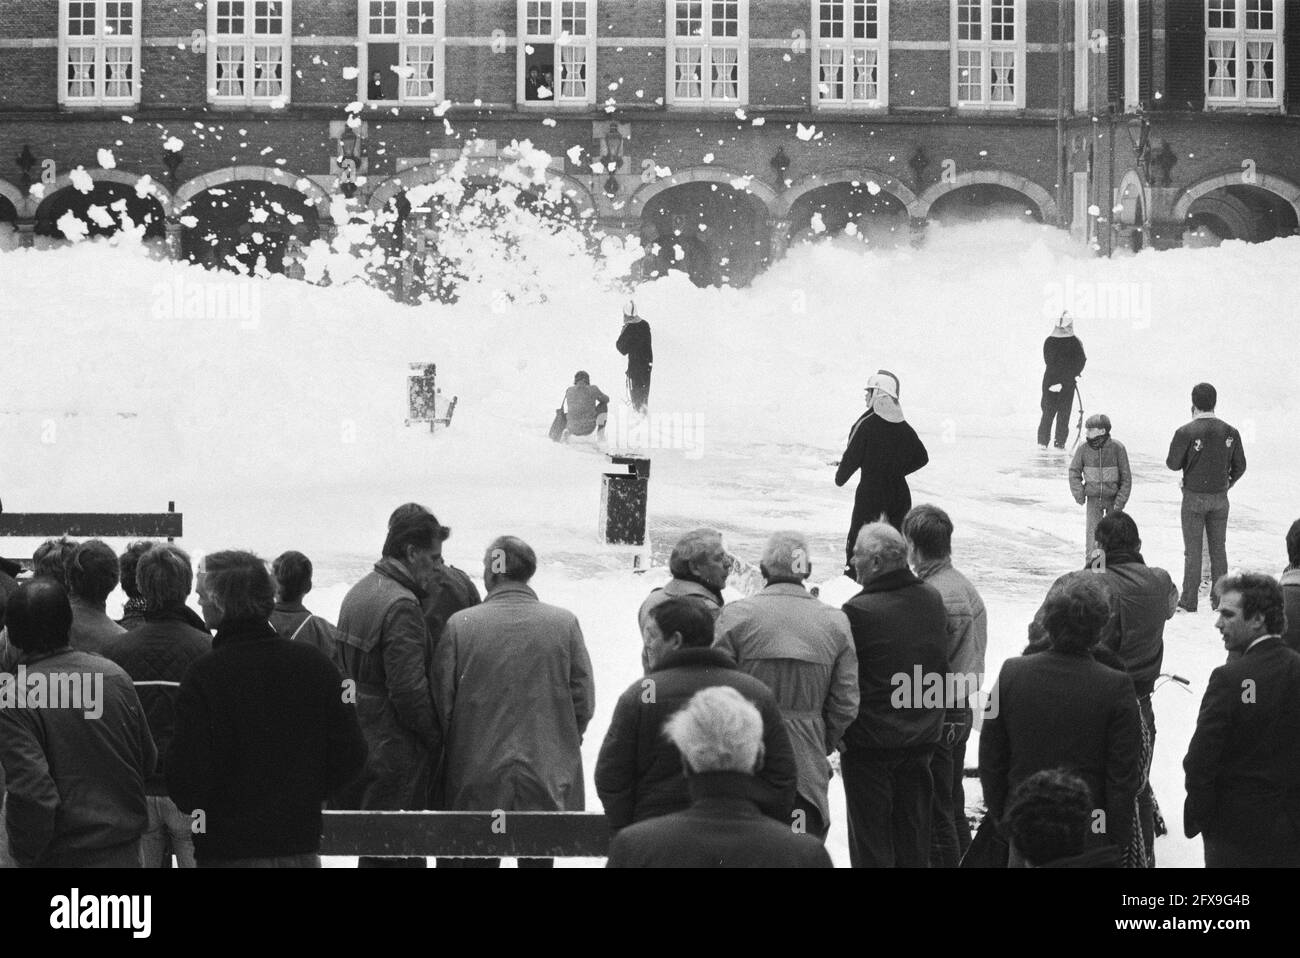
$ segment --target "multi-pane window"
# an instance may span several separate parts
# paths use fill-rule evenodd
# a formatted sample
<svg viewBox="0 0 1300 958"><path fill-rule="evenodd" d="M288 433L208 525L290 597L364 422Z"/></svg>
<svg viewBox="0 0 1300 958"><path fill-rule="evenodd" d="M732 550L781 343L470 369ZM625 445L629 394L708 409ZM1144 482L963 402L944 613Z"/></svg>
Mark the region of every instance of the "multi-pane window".
<svg viewBox="0 0 1300 958"><path fill-rule="evenodd" d="M443 0L361 0L362 68L359 72L360 98L371 101L410 102L439 102L443 95L445 5Z"/></svg>
<svg viewBox="0 0 1300 958"><path fill-rule="evenodd" d="M286 102L289 98L290 54L290 0L209 0L209 92L213 103L254 105Z"/></svg>
<svg viewBox="0 0 1300 958"><path fill-rule="evenodd" d="M60 11L60 101L73 105L112 104L139 102L138 68L140 49L138 0L62 0Z"/></svg>
<svg viewBox="0 0 1300 958"><path fill-rule="evenodd" d="M816 18L815 101L823 106L882 106L886 101L887 77L887 0L830 0L826 2L814 1L814 14Z"/></svg>
<svg viewBox="0 0 1300 958"><path fill-rule="evenodd" d="M703 105L723 105L743 103L747 97L747 72L748 2L743 0L668 0L669 88L671 102L678 104Z"/></svg>
<svg viewBox="0 0 1300 958"><path fill-rule="evenodd" d="M1025 46L1023 19L1023 0L953 0L953 95L957 106L1015 107L1023 104L1024 95L1022 69Z"/></svg>
<svg viewBox="0 0 1300 958"><path fill-rule="evenodd" d="M525 103L589 104L595 100L595 0L520 0L521 41L518 60L518 101Z"/></svg>
<svg viewBox="0 0 1300 958"><path fill-rule="evenodd" d="M1210 105L1279 105L1281 92L1278 80L1279 56L1282 34L1283 4L1275 0L1206 0L1206 95Z"/></svg>

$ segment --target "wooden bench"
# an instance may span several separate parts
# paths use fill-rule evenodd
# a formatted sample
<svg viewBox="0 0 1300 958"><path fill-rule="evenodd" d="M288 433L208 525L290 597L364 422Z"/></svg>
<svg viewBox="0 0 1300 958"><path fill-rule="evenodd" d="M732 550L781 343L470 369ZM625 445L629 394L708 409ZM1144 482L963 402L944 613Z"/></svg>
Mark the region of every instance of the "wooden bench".
<svg viewBox="0 0 1300 958"><path fill-rule="evenodd" d="M599 812L373 811L326 811L323 815L322 856L434 857L604 858L608 853L610 834L606 817Z"/></svg>
<svg viewBox="0 0 1300 958"><path fill-rule="evenodd" d="M166 538L169 542L182 535L183 514L176 512L174 502L168 502L168 511L161 513L22 513L0 512L0 538L29 537L42 539L66 535L76 538L112 537L117 538ZM27 570L32 566L29 556L11 559Z"/></svg>

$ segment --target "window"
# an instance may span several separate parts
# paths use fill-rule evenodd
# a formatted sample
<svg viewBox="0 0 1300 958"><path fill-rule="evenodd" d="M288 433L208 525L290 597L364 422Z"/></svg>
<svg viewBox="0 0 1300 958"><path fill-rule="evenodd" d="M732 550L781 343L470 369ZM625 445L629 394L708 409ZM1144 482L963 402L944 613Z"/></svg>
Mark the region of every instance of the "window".
<svg viewBox="0 0 1300 958"><path fill-rule="evenodd" d="M1280 60L1278 53L1282 38L1283 4L1274 0L1208 0L1206 7L1206 103L1212 106L1281 105Z"/></svg>
<svg viewBox="0 0 1300 958"><path fill-rule="evenodd" d="M747 72L748 0L667 0L668 35L668 91L670 103L680 105L713 106L736 106L747 101Z"/></svg>
<svg viewBox="0 0 1300 958"><path fill-rule="evenodd" d="M71 105L119 105L139 102L138 68L140 49L138 0L111 2L107 0L63 0L60 9L60 67L59 102Z"/></svg>
<svg viewBox="0 0 1300 958"><path fill-rule="evenodd" d="M815 23L814 102L820 106L851 106L883 107L887 104L888 60L887 30L888 0L869 2L865 0L813 0Z"/></svg>
<svg viewBox="0 0 1300 958"><path fill-rule="evenodd" d="M215 104L265 105L288 102L290 86L290 0L210 0L209 5L209 98Z"/></svg>
<svg viewBox="0 0 1300 958"><path fill-rule="evenodd" d="M359 34L362 39L359 57L358 99L373 102L441 102L444 96L445 0L361 0Z"/></svg>
<svg viewBox="0 0 1300 958"><path fill-rule="evenodd" d="M1024 0L952 0L953 70L952 97L958 107L1022 108L1024 104L1023 66L1025 49L1024 26Z"/></svg>
<svg viewBox="0 0 1300 958"><path fill-rule="evenodd" d="M517 101L526 104L588 105L595 102L595 52L596 22L595 0L521 0L519 7L521 41L519 45L517 68Z"/></svg>

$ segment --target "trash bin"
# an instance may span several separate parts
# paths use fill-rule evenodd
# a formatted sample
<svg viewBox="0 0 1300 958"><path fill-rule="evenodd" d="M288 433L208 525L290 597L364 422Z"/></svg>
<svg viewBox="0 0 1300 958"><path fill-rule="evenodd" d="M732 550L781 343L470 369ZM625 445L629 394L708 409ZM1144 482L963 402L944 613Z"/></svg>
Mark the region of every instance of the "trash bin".
<svg viewBox="0 0 1300 958"><path fill-rule="evenodd" d="M598 531L598 536L607 544L643 546L646 539L646 516L650 459L630 456L610 456L611 463L627 466L627 473L611 472L603 473Z"/></svg>

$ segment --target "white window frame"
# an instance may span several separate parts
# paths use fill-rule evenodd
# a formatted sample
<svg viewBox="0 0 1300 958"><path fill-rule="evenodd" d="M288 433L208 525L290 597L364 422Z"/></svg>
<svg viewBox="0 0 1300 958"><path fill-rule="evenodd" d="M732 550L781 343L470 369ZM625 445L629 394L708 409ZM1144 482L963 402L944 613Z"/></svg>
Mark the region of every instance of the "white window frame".
<svg viewBox="0 0 1300 958"><path fill-rule="evenodd" d="M1140 37L1139 8L1137 3L1125 3L1124 8L1124 111L1128 114L1139 109L1141 105L1140 94Z"/></svg>
<svg viewBox="0 0 1300 958"><path fill-rule="evenodd" d="M1089 58L1093 54L1088 20L1089 4L1083 0L1076 0L1074 5L1074 109L1076 113L1088 112L1090 107L1089 72L1090 63Z"/></svg>
<svg viewBox="0 0 1300 958"><path fill-rule="evenodd" d="M596 103L597 73L597 0L585 0L585 33L581 35L569 35L561 29L564 0L534 0L551 5L550 33L533 33L528 31L528 0L517 0L517 30L516 103L520 108L548 110L567 107L584 109ZM552 97L546 100L526 100L527 69L526 64L527 48L531 43L554 44L554 53ZM583 96L566 96L562 94L561 63L561 52L564 48L585 50L586 60L586 90Z"/></svg>
<svg viewBox="0 0 1300 958"><path fill-rule="evenodd" d="M396 3L396 33L370 34L370 0L358 0L358 78L357 99L367 104L389 106L405 104L439 104L445 99L446 83L446 0L436 0L433 14L434 30L432 34L407 32L407 20L411 9L408 5L419 0L390 0ZM407 88L409 77L400 76L397 98L373 99L369 97L369 45L373 43L392 43L398 46L398 64L404 67L409 65L411 48L432 46L434 50L434 92L426 95L409 94Z"/></svg>
<svg viewBox="0 0 1300 958"><path fill-rule="evenodd" d="M1286 79L1285 75L1284 22L1286 4L1281 0L1272 0L1273 30L1252 30L1247 27L1248 0L1234 0L1236 24L1233 28L1211 27L1210 22L1210 1L1203 0L1205 35L1204 63L1205 103L1207 109L1222 108L1261 108L1282 109ZM1265 98L1248 96L1248 44L1257 42L1272 42L1273 68L1273 96ZM1236 43L1234 53L1236 94L1230 97L1211 95L1211 52L1213 43L1229 41Z"/></svg>
<svg viewBox="0 0 1300 958"><path fill-rule="evenodd" d="M950 68L950 102L953 107L965 111L1003 111L1024 109L1026 89L1026 38L1027 30L1025 0L1013 0L1014 39L1010 41L991 40L991 10L994 0L979 0L981 11L981 36L979 40L959 39L958 13L960 0L950 0L950 41L951 45ZM990 100L991 72L990 63L994 52L1012 54L1015 81L1012 100ZM979 51L981 56L980 67L980 80L981 96L979 100L959 98L960 81L959 70L960 54L964 51Z"/></svg>
<svg viewBox="0 0 1300 958"><path fill-rule="evenodd" d="M874 0L877 10L877 37L871 40L848 37L852 28L854 4L864 0L833 0L842 4L845 12L844 24L846 36L841 38L822 38L821 33L821 14L822 0L811 0L813 49L811 60L812 101L817 109L836 110L884 109L888 107L889 54L889 0ZM853 95L852 56L858 50L871 50L876 52L877 96L873 99L855 99ZM842 52L845 73L843 82L845 97L838 99L824 96L821 90L822 82L820 69L822 52L836 50Z"/></svg>
<svg viewBox="0 0 1300 958"><path fill-rule="evenodd" d="M57 102L68 107L90 107L139 105L141 92L141 12L142 0L132 0L131 9L132 34L129 42L124 42L116 35L106 33L106 23L108 0L94 0L95 20L95 33L90 36L73 36L68 33L68 21L72 0L59 0L59 12ZM90 96L74 96L69 93L68 67L72 48L85 48L94 50L94 77L95 93ZM131 93L125 96L105 96L107 85L107 50L130 48L132 60Z"/></svg>
<svg viewBox="0 0 1300 958"><path fill-rule="evenodd" d="M215 106L238 107L270 107L274 105L288 105L291 101L292 67L292 0L280 0L282 7L280 18L282 30L279 34L258 34L253 32L255 16L258 0L207 0L208 22L207 47L207 84L208 102ZM218 93L217 66L220 47L242 46L245 68L244 93L235 97ZM255 95L257 79L252 74L255 47L276 47L281 49L281 91L275 95ZM241 3L244 9L245 31L240 34L217 34L218 10L225 1Z"/></svg>
<svg viewBox="0 0 1300 958"><path fill-rule="evenodd" d="M737 37L714 38L711 34L713 0L700 0L702 19L702 33L697 37L679 37L676 33L676 7L679 0L665 0L666 62L666 79L665 102L668 106L687 109L734 109L748 105L749 0L730 0L737 5ZM676 59L678 50L700 50L701 64L701 97L683 97L676 94ZM712 94L712 55L714 50L736 50L736 98L716 97Z"/></svg>

